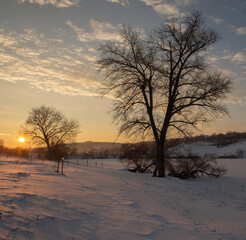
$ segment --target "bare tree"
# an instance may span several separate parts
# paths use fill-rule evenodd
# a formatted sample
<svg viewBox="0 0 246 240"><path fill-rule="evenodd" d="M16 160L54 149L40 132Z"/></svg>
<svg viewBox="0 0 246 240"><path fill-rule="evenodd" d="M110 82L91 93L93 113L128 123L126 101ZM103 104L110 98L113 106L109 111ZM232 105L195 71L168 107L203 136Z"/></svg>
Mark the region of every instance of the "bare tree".
<svg viewBox="0 0 246 240"><path fill-rule="evenodd" d="M53 160L61 149L64 144L70 142L74 139L78 132L79 128L79 123L74 120L68 120L65 115L55 109L55 108L43 105L40 107L34 108L30 111L29 116L26 121L24 125L22 126L24 134L25 134L31 137L33 142L38 145L46 145L49 154L49 158Z"/></svg>
<svg viewBox="0 0 246 240"><path fill-rule="evenodd" d="M181 20L174 19L166 22L159 28L147 35L130 27L122 27L121 33L122 43L108 41L100 46L99 51L101 54L97 63L105 75L103 94L112 94L114 97L113 118L116 124L120 125L119 134L124 132L130 135L152 136L156 144L157 154L156 169L153 176L165 177L165 154L164 147L168 134L174 130L186 136L191 131L191 127L197 127L198 123L207 121L228 114L228 110L220 101L230 91L231 85L231 81L220 73L212 70L205 61L204 54L210 46L217 42L220 38L217 32L206 27L204 19L199 11L193 11L192 13Z"/></svg>

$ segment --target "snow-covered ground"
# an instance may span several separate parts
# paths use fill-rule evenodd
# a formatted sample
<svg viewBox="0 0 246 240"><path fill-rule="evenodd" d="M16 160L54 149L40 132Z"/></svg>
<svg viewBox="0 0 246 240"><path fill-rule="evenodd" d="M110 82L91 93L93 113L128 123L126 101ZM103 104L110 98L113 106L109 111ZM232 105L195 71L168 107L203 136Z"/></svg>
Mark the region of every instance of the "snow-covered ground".
<svg viewBox="0 0 246 240"><path fill-rule="evenodd" d="M122 166L115 160L104 160L104 168L95 166L78 165L70 163L64 166L65 175L61 175L55 172L55 164L50 162L18 160L13 158L0 157L0 239L36 239L53 240L57 239L107 240L140 240L144 239L191 240L246 240L246 159L220 159L220 163L229 168L228 174L220 179L202 178L195 180L181 180L169 177L164 179L154 178L147 174L135 174L122 170Z"/></svg>
<svg viewBox="0 0 246 240"><path fill-rule="evenodd" d="M206 142L200 141L184 144L182 144L175 148L171 149L171 151L175 153L177 156L180 152L181 155L190 152L197 155L203 156L207 154L212 154L218 156L230 156L234 155L237 156L237 151L239 150L243 151L243 154L245 158L246 156L246 141L244 140L245 141L240 141L236 143L228 145L229 146L218 147L214 145L210 142Z"/></svg>

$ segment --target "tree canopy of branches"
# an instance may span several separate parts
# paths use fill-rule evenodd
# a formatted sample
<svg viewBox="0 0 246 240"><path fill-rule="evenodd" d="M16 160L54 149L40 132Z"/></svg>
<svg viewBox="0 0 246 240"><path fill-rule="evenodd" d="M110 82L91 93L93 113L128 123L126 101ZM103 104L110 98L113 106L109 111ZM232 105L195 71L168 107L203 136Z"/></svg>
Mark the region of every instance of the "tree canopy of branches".
<svg viewBox="0 0 246 240"><path fill-rule="evenodd" d="M155 175L165 178L165 155L164 146L169 132L176 132L187 135L193 127L197 127L198 123L207 121L228 114L228 109L220 102L231 89L231 80L220 73L212 70L205 60L204 53L221 38L215 30L206 27L204 18L199 11L194 11L180 20L174 19L165 22L151 33L145 34L130 27L123 26L121 31L122 43L109 41L101 44L99 49L100 55L97 63L105 75L103 94L112 94L114 98L113 113L113 119L119 126L119 134L124 133L146 137L152 136L156 144L157 158Z"/></svg>
<svg viewBox="0 0 246 240"><path fill-rule="evenodd" d="M77 134L79 129L79 123L74 120L68 120L65 115L55 109L55 108L43 105L42 106L35 108L31 110L27 119L24 125L22 126L24 134L29 136L35 144L40 145L46 145L49 154L49 158L53 160L54 158L59 156L59 151L63 148L65 143L68 143L73 141Z"/></svg>

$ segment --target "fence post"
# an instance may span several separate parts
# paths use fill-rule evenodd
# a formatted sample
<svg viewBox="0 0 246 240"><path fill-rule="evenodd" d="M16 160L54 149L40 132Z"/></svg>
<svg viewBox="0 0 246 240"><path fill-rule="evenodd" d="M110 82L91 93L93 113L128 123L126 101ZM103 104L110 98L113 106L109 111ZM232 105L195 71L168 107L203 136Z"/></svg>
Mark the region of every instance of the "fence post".
<svg viewBox="0 0 246 240"><path fill-rule="evenodd" d="M102 163L102 169L103 167L103 161Z"/></svg>
<svg viewBox="0 0 246 240"><path fill-rule="evenodd" d="M62 157L62 164L61 173L63 176L63 169L64 161L64 157Z"/></svg>
<svg viewBox="0 0 246 240"><path fill-rule="evenodd" d="M87 167L88 165L88 158L87 160Z"/></svg>
<svg viewBox="0 0 246 240"><path fill-rule="evenodd" d="M57 172L59 172L59 161L60 163L59 159L58 157L58 159Z"/></svg>
<svg viewBox="0 0 246 240"><path fill-rule="evenodd" d="M97 167L97 160L95 163L95 167Z"/></svg>

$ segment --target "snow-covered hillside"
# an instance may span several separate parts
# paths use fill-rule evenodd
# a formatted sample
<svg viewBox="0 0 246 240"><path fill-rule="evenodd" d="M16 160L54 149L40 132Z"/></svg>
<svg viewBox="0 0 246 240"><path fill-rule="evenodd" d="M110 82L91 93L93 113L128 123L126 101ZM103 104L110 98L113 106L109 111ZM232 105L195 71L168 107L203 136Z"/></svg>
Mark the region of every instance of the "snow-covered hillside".
<svg viewBox="0 0 246 240"><path fill-rule="evenodd" d="M188 153L186 152L191 152L202 156L206 154L213 154L219 157L246 157L246 137L242 138L242 139L223 146L224 145L218 146L220 145L215 143L217 142L213 142L212 136L208 136L207 140L205 137L205 141L188 141L187 143L185 139L181 139L182 143L177 146L170 149L170 153L174 155L183 155ZM108 156L121 153L121 143L99 142L86 142L82 143L75 143L74 145L76 149L78 154L85 153L93 155L93 153L95 158L101 155ZM221 138L218 137L217 141L224 142L228 141L229 135L222 135ZM240 137L240 133L239 134Z"/></svg>
<svg viewBox="0 0 246 240"><path fill-rule="evenodd" d="M217 156L217 157L232 156L238 157L238 154L241 150L243 157L246 157L246 141L240 141L236 143L228 145L228 146L219 147L215 145L210 142L197 141L197 142L188 143L179 145L175 148L171 149L171 151L178 155L179 154L186 154L187 152L191 152L198 155L203 156L206 154L213 154Z"/></svg>
<svg viewBox="0 0 246 240"><path fill-rule="evenodd" d="M202 178L194 180L181 180L169 177L164 179L154 178L147 174L136 174L124 171L118 162L104 160L104 168L83 165L65 164L65 175L61 175L55 172L55 166L53 162L48 162L19 160L12 158L0 157L0 239L34 239L53 240L58 239L81 240L141 240L152 239L161 240L165 239L172 240L246 240L246 159L219 160L229 168L228 175L219 179L207 178Z"/></svg>

